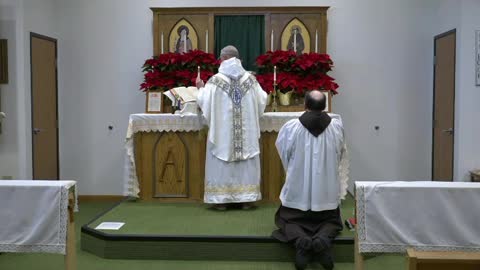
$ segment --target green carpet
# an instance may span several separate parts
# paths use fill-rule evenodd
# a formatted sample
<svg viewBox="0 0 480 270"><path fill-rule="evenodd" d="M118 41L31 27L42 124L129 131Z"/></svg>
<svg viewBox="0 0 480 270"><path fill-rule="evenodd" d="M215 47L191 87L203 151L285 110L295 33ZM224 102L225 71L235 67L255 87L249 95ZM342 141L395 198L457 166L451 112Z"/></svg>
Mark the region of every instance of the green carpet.
<svg viewBox="0 0 480 270"><path fill-rule="evenodd" d="M125 224L119 231L105 230L102 231L106 233L117 234L165 235L198 236L245 236L268 237L276 227L274 223L274 217L275 213L278 208L278 204L260 204L254 209L247 210L235 209L231 209L227 211L216 211L203 204L193 203L173 203L139 202L125 201L88 226L93 229L102 222L124 222ZM353 216L354 201L352 197L348 197L342 204L342 211L343 219ZM340 236L345 237L353 237L353 233L345 228L342 232Z"/></svg>
<svg viewBox="0 0 480 270"><path fill-rule="evenodd" d="M111 203L84 203L80 205L80 212L75 215L76 224L77 252L78 270L102 270L106 269L125 270L142 270L146 269L171 270L223 270L227 269L232 270L294 270L293 264L286 262L265 262L211 261L178 261L138 260L110 260L101 258L84 251L80 250L80 229L81 225L86 223L96 216L97 214L111 206ZM64 257L60 255L46 254L39 254L5 253L0 255L0 270L59 270L64 269L63 261ZM366 260L366 269L371 270L401 270L405 269L405 260L403 256L384 255ZM354 270L354 263L337 263L335 269L340 270ZM308 269L322 269L320 266L316 265Z"/></svg>

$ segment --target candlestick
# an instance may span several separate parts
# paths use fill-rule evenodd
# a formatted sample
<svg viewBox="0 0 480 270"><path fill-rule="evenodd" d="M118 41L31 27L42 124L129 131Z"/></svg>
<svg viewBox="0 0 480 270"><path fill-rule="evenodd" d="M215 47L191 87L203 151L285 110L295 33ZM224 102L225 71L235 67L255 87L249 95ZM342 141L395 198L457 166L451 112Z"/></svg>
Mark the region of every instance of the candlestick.
<svg viewBox="0 0 480 270"><path fill-rule="evenodd" d="M272 52L274 49L274 30L272 30L271 33L271 42L270 46L271 44L270 49Z"/></svg>
<svg viewBox="0 0 480 270"><path fill-rule="evenodd" d="M164 34L162 31L161 36L161 54L165 53L164 52Z"/></svg>
<svg viewBox="0 0 480 270"><path fill-rule="evenodd" d="M206 30L206 41L205 52L207 52L208 54L209 49L208 51L209 39L208 30Z"/></svg>
<svg viewBox="0 0 480 270"><path fill-rule="evenodd" d="M316 28L315 37L315 53L318 53L318 31Z"/></svg>
<svg viewBox="0 0 480 270"><path fill-rule="evenodd" d="M277 107L276 94L276 82L274 81L273 87L274 86L272 94L273 98L272 107L272 111L275 112L277 111Z"/></svg>
<svg viewBox="0 0 480 270"><path fill-rule="evenodd" d="M294 51L296 54L297 50L296 46L297 48L296 43L297 43L296 40L297 29L295 27L294 32L294 43L293 48L294 46Z"/></svg>
<svg viewBox="0 0 480 270"><path fill-rule="evenodd" d="M274 84L276 84L276 77L277 73L276 75L276 69L277 69L275 65L274 67L274 77L273 81L274 79Z"/></svg>

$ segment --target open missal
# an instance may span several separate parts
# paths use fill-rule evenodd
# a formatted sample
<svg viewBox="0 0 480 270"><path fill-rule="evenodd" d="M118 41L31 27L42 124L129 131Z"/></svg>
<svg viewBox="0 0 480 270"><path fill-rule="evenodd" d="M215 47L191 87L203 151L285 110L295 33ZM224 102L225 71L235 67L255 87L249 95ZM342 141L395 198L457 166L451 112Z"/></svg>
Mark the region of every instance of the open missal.
<svg viewBox="0 0 480 270"><path fill-rule="evenodd" d="M195 87L177 87L164 92L164 93L172 102L177 108L176 114L197 114L198 107L196 102L199 90Z"/></svg>
<svg viewBox="0 0 480 270"><path fill-rule="evenodd" d="M197 87L178 87L174 88L169 90L169 91L175 98L176 99L181 101L181 103L194 102L196 102L198 94L199 91Z"/></svg>

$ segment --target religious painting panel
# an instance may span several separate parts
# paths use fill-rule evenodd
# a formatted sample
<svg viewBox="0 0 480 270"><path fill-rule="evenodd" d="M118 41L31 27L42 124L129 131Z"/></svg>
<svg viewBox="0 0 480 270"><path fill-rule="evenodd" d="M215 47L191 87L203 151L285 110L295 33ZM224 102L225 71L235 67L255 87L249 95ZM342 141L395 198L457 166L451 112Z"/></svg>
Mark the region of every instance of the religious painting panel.
<svg viewBox="0 0 480 270"><path fill-rule="evenodd" d="M288 13L271 14L270 27L269 31L270 37L269 41L270 45L269 49L273 51L278 50L288 50L290 40L290 47L293 51L294 36L291 32L295 33L295 29L297 29L297 37L301 34L304 47L302 51L304 53L313 52L322 53L326 53L326 39L327 29L326 12L320 12L316 13L286 14ZM295 44L298 48L301 44ZM307 32L308 38L304 37ZM309 42L305 42L307 38ZM309 49L305 49L307 46Z"/></svg>
<svg viewBox="0 0 480 270"><path fill-rule="evenodd" d="M310 34L307 28L303 22L297 18L294 18L287 24L282 32L281 39L281 50L292 50L299 54L306 53L310 53L310 45L311 41Z"/></svg>
<svg viewBox="0 0 480 270"><path fill-rule="evenodd" d="M170 52L180 53L184 53L193 50L198 49L198 37L197 33L192 25L185 19L181 19L171 30L169 36L169 44Z"/></svg>
<svg viewBox="0 0 480 270"><path fill-rule="evenodd" d="M154 55L157 55L169 52L175 52L177 49L177 43L180 42L179 50L184 50L185 48L182 42L182 30L184 30L185 37L187 38L187 49L197 49L205 51L208 46L208 36L209 18L208 14L164 14L162 11L154 15Z"/></svg>

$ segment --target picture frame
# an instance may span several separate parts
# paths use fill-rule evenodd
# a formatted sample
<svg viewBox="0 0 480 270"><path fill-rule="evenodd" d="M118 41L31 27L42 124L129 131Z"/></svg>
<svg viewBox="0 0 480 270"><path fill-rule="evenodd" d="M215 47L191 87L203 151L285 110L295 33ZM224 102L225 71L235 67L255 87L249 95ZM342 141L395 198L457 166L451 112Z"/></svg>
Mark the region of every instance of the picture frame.
<svg viewBox="0 0 480 270"><path fill-rule="evenodd" d="M163 95L162 91L147 91L146 94L146 113L162 113L163 109Z"/></svg>
<svg viewBox="0 0 480 270"><path fill-rule="evenodd" d="M7 84L8 82L8 54L7 39L0 39L0 84Z"/></svg>
<svg viewBox="0 0 480 270"><path fill-rule="evenodd" d="M475 33L475 84L476 86L480 86L480 30L476 30Z"/></svg>

